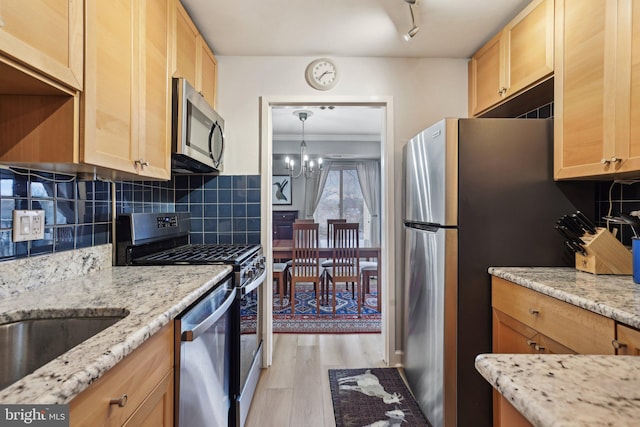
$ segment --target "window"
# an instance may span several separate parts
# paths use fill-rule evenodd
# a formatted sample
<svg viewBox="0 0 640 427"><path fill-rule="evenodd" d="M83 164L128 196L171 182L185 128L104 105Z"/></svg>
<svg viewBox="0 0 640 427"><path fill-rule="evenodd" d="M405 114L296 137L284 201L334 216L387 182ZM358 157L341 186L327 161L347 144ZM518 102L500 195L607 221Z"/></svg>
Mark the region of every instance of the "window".
<svg viewBox="0 0 640 427"><path fill-rule="evenodd" d="M360 223L359 232L361 246L369 245L370 226L364 226L369 224L371 219L363 197L355 165L332 165L327 177L320 201L314 213L314 220L319 223L319 236L321 245L327 245L327 219L343 218L350 222Z"/></svg>

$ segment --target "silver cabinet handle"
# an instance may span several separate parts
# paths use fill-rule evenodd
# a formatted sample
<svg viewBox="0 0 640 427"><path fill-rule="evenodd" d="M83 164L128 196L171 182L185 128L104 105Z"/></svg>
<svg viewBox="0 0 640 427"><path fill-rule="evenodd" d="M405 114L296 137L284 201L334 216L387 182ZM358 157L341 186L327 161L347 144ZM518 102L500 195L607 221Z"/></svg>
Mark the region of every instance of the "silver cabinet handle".
<svg viewBox="0 0 640 427"><path fill-rule="evenodd" d="M536 344L534 347L536 351L540 352L546 349L544 348L546 347L541 346Z"/></svg>
<svg viewBox="0 0 640 427"><path fill-rule="evenodd" d="M126 393L119 398L115 399L111 399L109 402L110 405L117 405L120 407L125 407L126 403L127 403L128 397Z"/></svg>
<svg viewBox="0 0 640 427"><path fill-rule="evenodd" d="M615 156L613 156L609 159L603 158L601 159L601 163L607 165L605 164L614 163L618 163L622 161L622 158L619 158Z"/></svg>
<svg viewBox="0 0 640 427"><path fill-rule="evenodd" d="M612 346L616 349L620 349L628 346L626 344L614 339L613 341L612 339Z"/></svg>
<svg viewBox="0 0 640 427"><path fill-rule="evenodd" d="M527 345L531 346L532 347L536 346L538 344L534 341L529 339L527 341Z"/></svg>
<svg viewBox="0 0 640 427"><path fill-rule="evenodd" d="M142 167L149 166L149 162L142 159L138 159L137 161L136 159L134 163L140 165Z"/></svg>
<svg viewBox="0 0 640 427"><path fill-rule="evenodd" d="M529 309L528 311L531 315L536 316L539 314L539 310L534 309L530 308Z"/></svg>

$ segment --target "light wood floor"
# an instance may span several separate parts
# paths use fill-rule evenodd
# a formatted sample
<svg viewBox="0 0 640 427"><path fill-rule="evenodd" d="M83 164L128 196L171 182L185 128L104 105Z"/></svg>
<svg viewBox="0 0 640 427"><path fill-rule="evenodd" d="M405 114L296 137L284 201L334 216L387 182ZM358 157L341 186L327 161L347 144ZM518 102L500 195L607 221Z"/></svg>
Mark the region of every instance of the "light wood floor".
<svg viewBox="0 0 640 427"><path fill-rule="evenodd" d="M263 369L245 426L250 427L328 427L335 426L328 376L328 369L349 368L386 367L382 357L383 342L380 334L335 335L285 334L274 334L274 353L272 366L267 369Z"/></svg>

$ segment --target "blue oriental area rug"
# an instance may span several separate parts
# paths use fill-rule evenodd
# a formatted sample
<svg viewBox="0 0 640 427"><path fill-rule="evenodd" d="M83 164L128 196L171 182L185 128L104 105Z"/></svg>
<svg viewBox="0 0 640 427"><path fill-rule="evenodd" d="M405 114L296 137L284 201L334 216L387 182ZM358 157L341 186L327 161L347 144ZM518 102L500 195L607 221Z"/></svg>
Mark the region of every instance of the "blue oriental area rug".
<svg viewBox="0 0 640 427"><path fill-rule="evenodd" d="M337 292L336 307L336 316L333 315L333 303L331 294L325 306L321 301L320 313L318 315L316 299L312 286L298 285L295 296L296 300L295 306L296 314L292 317L290 299L288 295L283 296L282 306L276 293L273 298L273 333L306 333L313 334L324 333L333 334L340 333L344 334L355 333L381 333L381 313L376 310L377 294L372 287L372 293L365 296L365 303L361 309L361 317L357 313L357 300L353 299L351 291L341 290ZM241 314L246 321L242 324L251 325L250 319L255 319L256 311L256 301L251 301L245 306L241 307Z"/></svg>

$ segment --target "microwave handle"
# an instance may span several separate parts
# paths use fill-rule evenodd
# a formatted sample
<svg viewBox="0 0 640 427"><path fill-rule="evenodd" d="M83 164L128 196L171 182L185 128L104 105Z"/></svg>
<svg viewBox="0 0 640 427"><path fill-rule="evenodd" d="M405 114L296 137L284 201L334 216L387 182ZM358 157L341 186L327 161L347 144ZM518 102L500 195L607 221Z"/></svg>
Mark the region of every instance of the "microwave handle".
<svg viewBox="0 0 640 427"><path fill-rule="evenodd" d="M208 139L209 153L210 158L212 159L216 167L220 166L220 162L224 151L224 134L221 127L219 126L217 122L214 122L210 130ZM220 157L215 159L213 152L213 136L215 132L216 128L220 128L220 138L221 136L220 144L221 142Z"/></svg>

